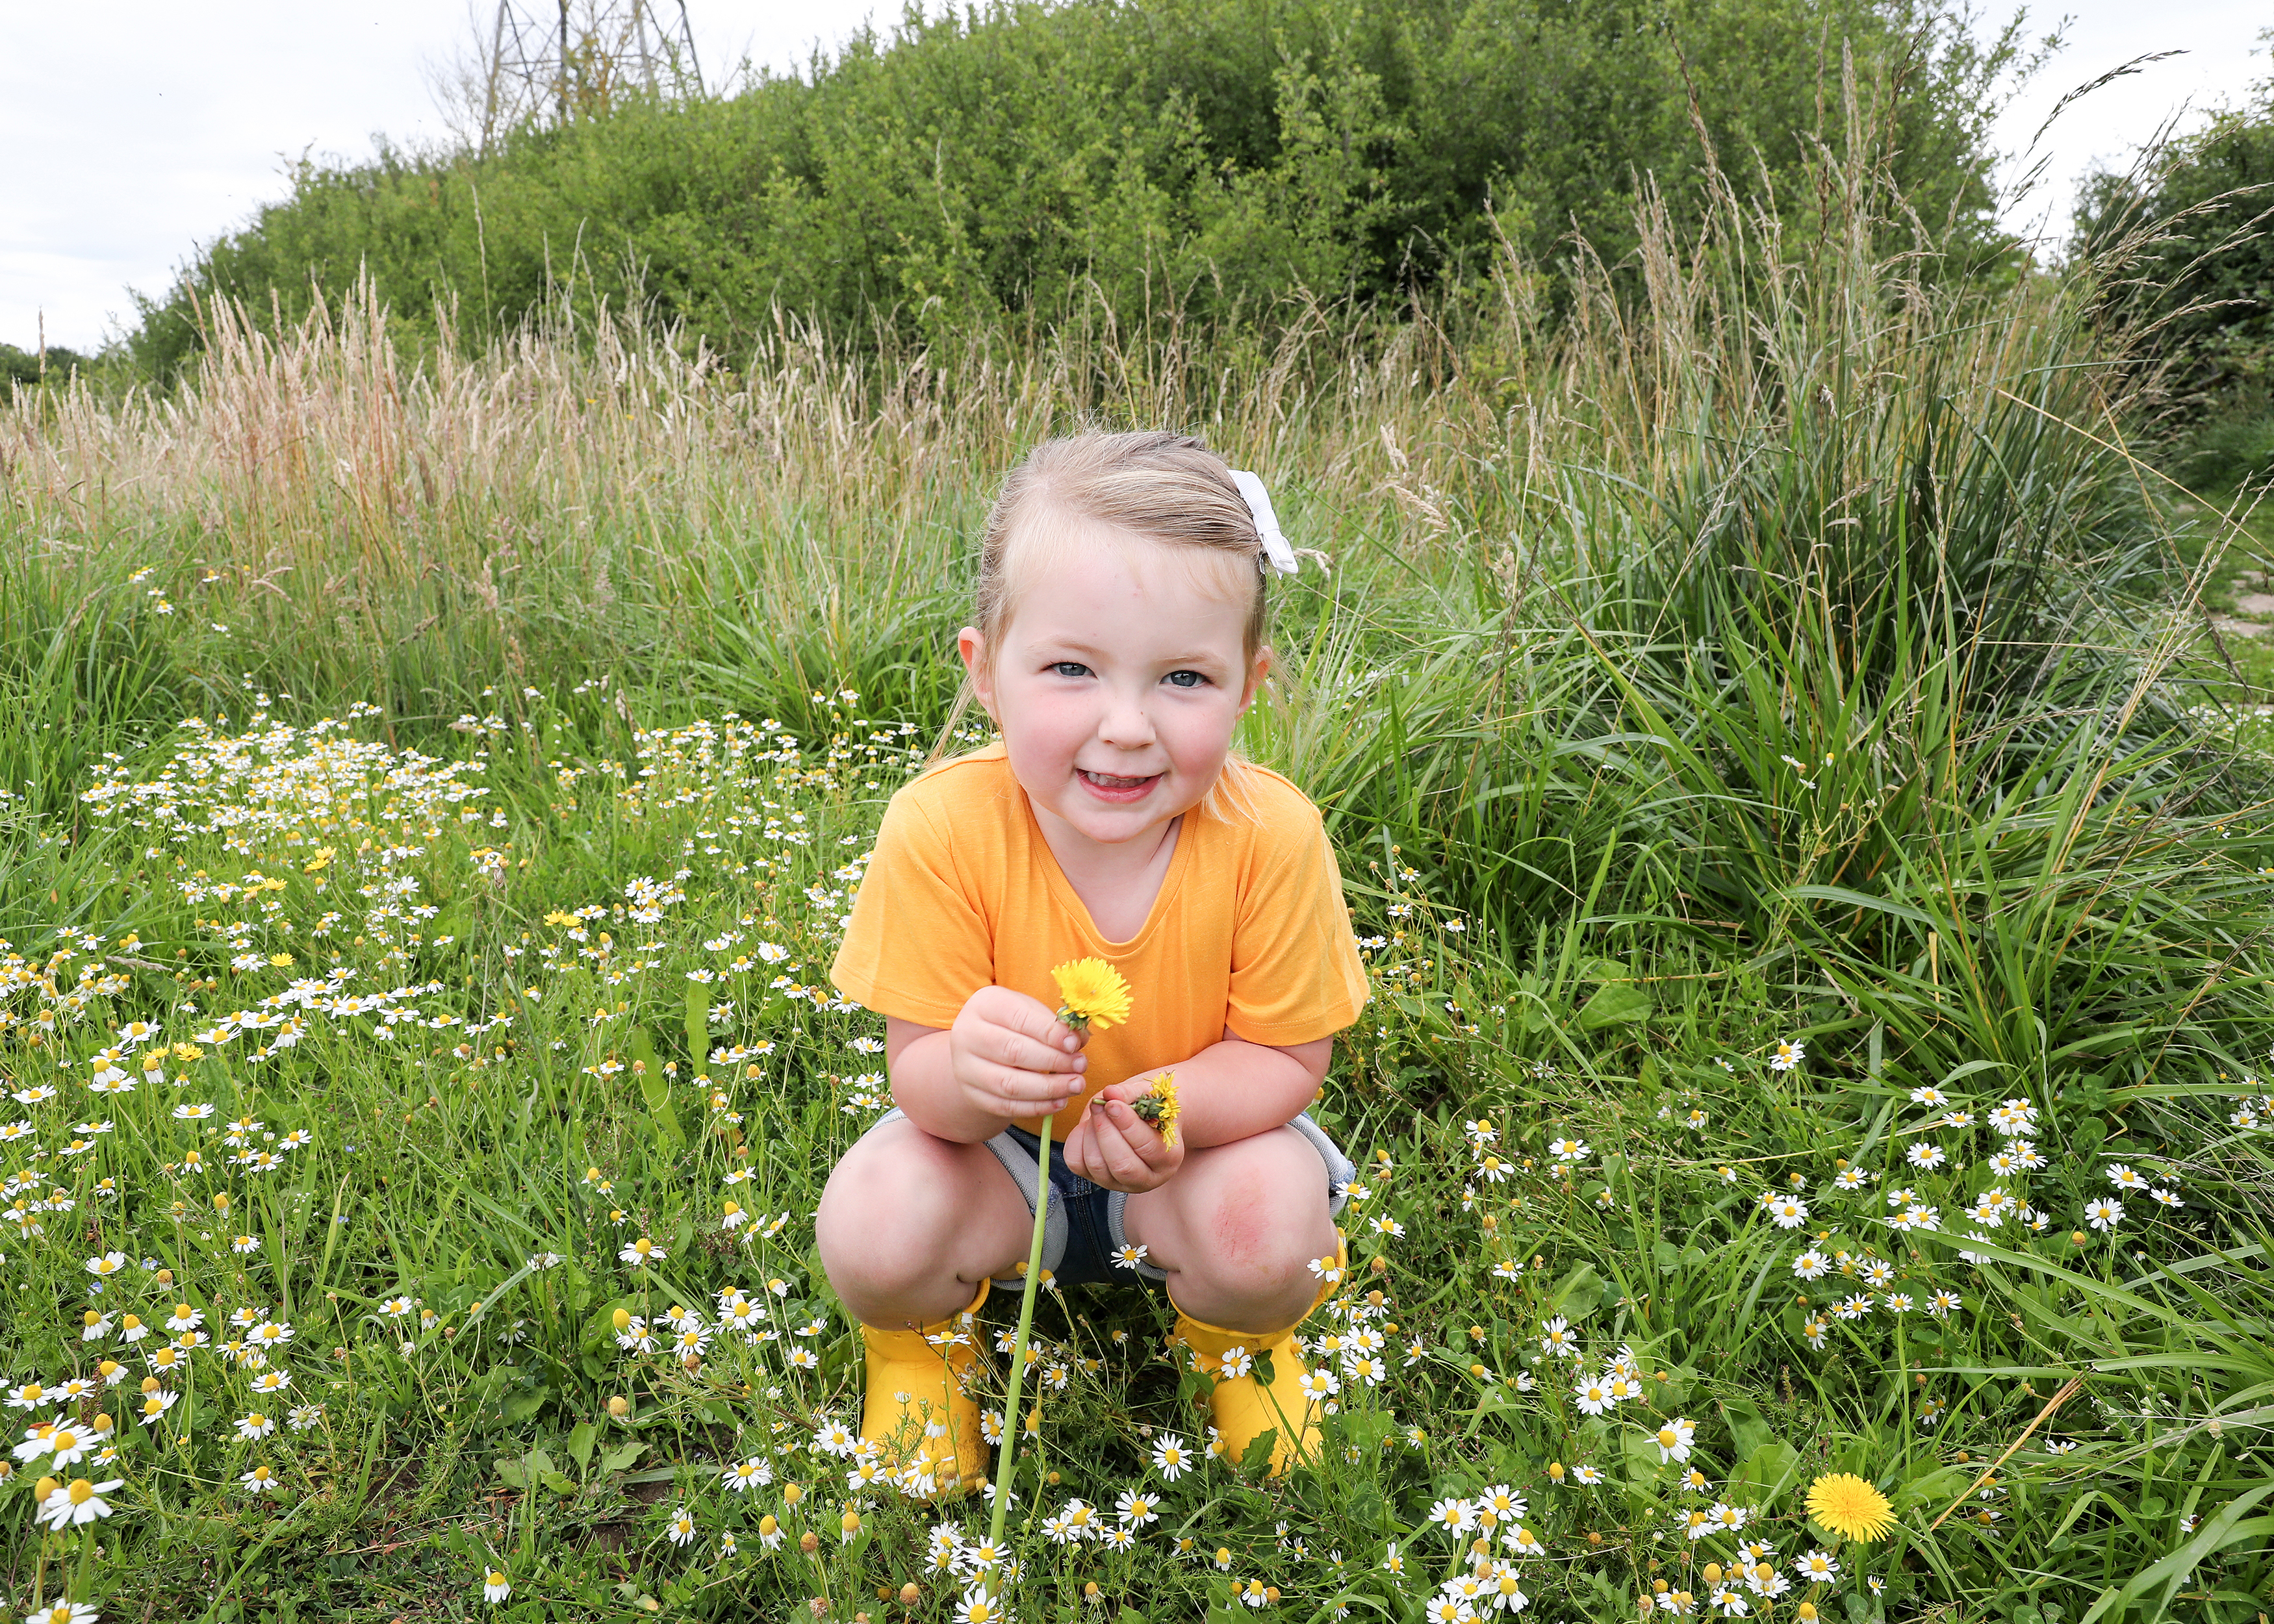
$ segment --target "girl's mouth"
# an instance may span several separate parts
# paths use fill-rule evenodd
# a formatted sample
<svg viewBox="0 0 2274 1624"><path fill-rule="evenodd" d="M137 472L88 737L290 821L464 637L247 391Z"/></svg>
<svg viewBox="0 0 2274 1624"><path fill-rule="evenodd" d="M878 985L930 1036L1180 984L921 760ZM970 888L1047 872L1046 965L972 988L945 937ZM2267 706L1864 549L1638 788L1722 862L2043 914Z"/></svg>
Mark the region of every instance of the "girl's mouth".
<svg viewBox="0 0 2274 1624"><path fill-rule="evenodd" d="M1127 802L1142 798L1158 779L1158 774L1140 778L1127 778L1096 774L1077 768L1077 775L1092 793L1108 801Z"/></svg>

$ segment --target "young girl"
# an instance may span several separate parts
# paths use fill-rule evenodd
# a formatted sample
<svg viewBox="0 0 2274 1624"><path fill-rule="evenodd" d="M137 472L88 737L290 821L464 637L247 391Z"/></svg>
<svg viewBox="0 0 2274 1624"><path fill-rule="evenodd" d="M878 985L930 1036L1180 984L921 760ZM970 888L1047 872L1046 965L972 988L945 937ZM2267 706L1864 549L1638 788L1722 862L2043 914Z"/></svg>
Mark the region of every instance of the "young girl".
<svg viewBox="0 0 2274 1624"><path fill-rule="evenodd" d="M967 688L1000 729L1002 742L931 766L892 796L832 974L842 993L886 1016L886 1056L896 1105L833 1169L817 1213L817 1244L833 1289L862 1324L868 1356L862 1436L881 1445L906 1487L956 1492L986 1479L989 1447L963 1378L975 1357L974 1317L993 1282L1015 1286L1031 1242L1041 1121L1053 1119L1045 1267L1061 1282L1165 1280L1181 1340L1211 1374L1217 1444L1235 1461L1268 1430L1275 1474L1317 1440L1293 1330L1338 1279L1344 1254L1334 1220L1354 1169L1304 1113L1327 1072L1333 1034L1355 1019L1368 990L1320 812L1290 781L1231 755L1233 733L1273 660L1265 641L1269 571L1297 568L1259 486L1189 437L1087 433L1043 445L1008 477L986 526L974 623L958 634ZM1057 1020L1052 966L1093 956L1114 965L1133 989L1129 1020L1080 1036ZM1127 1103L1171 1071L1182 1113L1166 1139ZM1268 1351L1273 1381L1253 1373Z"/></svg>

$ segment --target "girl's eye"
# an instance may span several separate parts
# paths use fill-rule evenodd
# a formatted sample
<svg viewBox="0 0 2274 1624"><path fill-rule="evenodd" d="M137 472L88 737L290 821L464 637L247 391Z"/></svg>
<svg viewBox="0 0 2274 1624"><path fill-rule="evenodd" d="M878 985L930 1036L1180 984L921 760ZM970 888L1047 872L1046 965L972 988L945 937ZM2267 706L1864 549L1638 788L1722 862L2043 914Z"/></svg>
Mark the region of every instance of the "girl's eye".
<svg viewBox="0 0 2274 1624"><path fill-rule="evenodd" d="M1073 661L1060 661L1053 663L1050 668L1054 674L1064 676L1087 674L1088 668L1081 663Z"/></svg>
<svg viewBox="0 0 2274 1624"><path fill-rule="evenodd" d="M1164 680L1180 688L1188 689L1206 683L1208 679L1201 673L1187 668L1171 673ZM1190 681L1180 680L1190 678Z"/></svg>

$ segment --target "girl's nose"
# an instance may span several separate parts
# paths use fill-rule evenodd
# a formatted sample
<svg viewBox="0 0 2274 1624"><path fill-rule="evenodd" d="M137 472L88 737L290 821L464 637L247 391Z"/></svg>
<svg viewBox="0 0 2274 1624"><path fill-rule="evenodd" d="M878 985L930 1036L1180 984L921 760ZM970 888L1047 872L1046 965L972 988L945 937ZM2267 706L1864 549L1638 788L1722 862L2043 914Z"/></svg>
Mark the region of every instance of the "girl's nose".
<svg viewBox="0 0 2274 1624"><path fill-rule="evenodd" d="M1104 741L1124 747L1143 746L1153 741L1154 730L1141 696L1116 693L1110 697L1099 726L1099 737Z"/></svg>

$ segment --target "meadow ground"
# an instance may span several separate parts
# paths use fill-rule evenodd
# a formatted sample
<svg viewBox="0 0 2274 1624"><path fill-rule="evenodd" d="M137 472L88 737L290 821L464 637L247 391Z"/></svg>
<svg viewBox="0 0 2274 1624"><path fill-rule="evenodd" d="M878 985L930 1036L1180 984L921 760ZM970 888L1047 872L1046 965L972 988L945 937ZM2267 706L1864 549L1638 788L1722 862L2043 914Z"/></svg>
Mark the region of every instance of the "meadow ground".
<svg viewBox="0 0 2274 1624"><path fill-rule="evenodd" d="M0 1491L8 1605L81 1601L116 1619L713 1616L951 1619L1013 1563L1007 1617L1721 1618L2256 1619L2270 1586L2269 1124L2265 774L2221 671L2196 653L2216 529L2185 530L2088 424L2121 383L2044 286L1970 304L1911 287L1860 231L1786 259L1733 216L1714 244L1658 245L1643 296L1588 295L1549 338L1511 264L1499 309L1346 344L1317 329L1277 350L1109 334L874 366L801 339L732 374L630 326L405 361L374 311L219 334L205 379L165 402L43 401L8 417L0 920L5 934L5 1398L25 1430ZM1008 1551L981 1550L982 1509L910 1501L850 1445L860 1349L812 1257L811 1209L831 1162L887 1105L878 1017L836 998L825 973L885 801L933 742L971 525L1016 447L1077 414L1200 425L1276 478L1290 530L1334 556L1276 605L1290 671L1244 739L1327 808L1374 989L1315 1112L1364 1167L1344 1218L1352 1267L1307 1331L1333 1406L1317 1466L1271 1482L1208 1453L1201 1376L1169 1357L1157 1293L1074 1288L1043 1297L1039 1421L1022 1442ZM1882 1537L1808 1496L1838 1474L1886 1497ZM983 1312L990 1382L1014 1302Z"/></svg>

